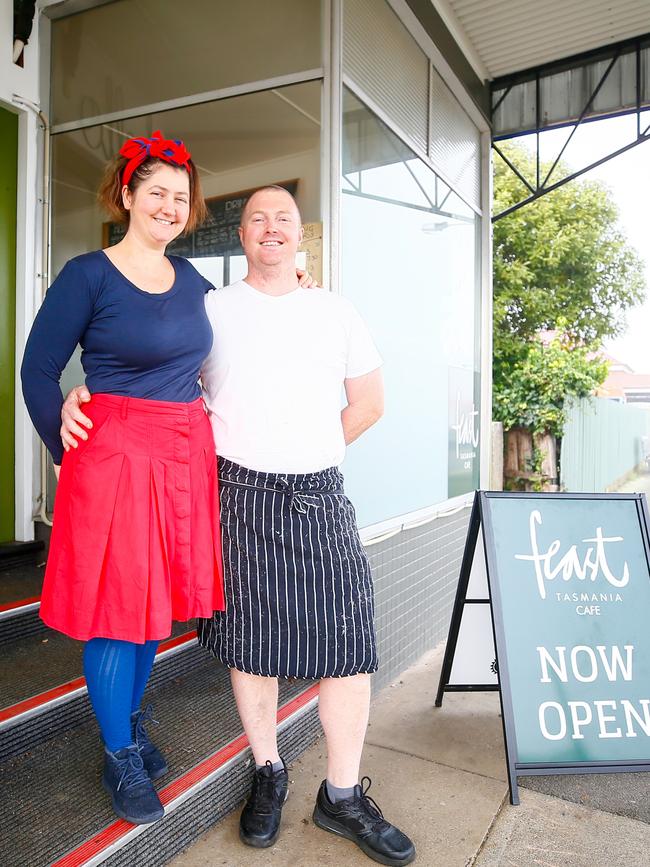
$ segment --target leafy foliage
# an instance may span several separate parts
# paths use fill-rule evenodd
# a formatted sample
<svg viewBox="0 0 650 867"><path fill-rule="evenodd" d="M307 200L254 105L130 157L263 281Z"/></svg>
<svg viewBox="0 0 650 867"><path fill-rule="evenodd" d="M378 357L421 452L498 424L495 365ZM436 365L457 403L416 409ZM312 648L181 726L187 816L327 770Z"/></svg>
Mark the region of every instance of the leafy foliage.
<svg viewBox="0 0 650 867"><path fill-rule="evenodd" d="M601 359L593 358L585 348L575 348L571 350L556 339L546 345L539 340L531 341L509 377L501 382L500 387L494 389L494 417L502 421L506 430L516 427L525 427L533 433L547 432L561 437L565 421L564 406L567 397L579 398L589 396L607 377L607 362Z"/></svg>
<svg viewBox="0 0 650 867"><path fill-rule="evenodd" d="M621 334L625 325L625 311L645 298L645 286L641 261L617 226L618 213L608 188L595 181L574 181L495 222L493 250L494 272L494 417L508 429L520 425L537 433L546 430L560 437L564 420L562 408L566 398L586 396L605 380L607 368L594 352L605 338ZM498 213L527 196L527 189L497 155L494 176L494 213ZM510 143L502 149L527 179L535 177L534 158L523 146ZM556 339L542 343L539 334L554 332ZM568 171L560 164L556 170L559 174ZM543 178L551 165L542 165Z"/></svg>

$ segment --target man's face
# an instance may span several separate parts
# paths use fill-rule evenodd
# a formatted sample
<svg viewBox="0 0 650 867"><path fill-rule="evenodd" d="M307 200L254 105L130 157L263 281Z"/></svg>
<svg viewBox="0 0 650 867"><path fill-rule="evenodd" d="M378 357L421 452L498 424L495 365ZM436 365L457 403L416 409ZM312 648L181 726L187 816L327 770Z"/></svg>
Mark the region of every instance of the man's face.
<svg viewBox="0 0 650 867"><path fill-rule="evenodd" d="M297 249L302 240L303 233L299 211L291 195L282 190L262 190L251 197L246 207L239 232L241 243L249 264L261 268L288 265L294 268Z"/></svg>

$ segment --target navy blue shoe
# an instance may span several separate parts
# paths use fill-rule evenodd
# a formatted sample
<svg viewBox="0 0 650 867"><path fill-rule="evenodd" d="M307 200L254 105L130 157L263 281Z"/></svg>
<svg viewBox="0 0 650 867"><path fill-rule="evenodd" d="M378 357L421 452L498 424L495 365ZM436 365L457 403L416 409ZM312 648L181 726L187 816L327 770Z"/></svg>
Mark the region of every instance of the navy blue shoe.
<svg viewBox="0 0 650 867"><path fill-rule="evenodd" d="M131 715L132 734L133 740L138 749L146 771L152 781L158 779L168 772L168 766L166 760L162 754L149 738L144 723L151 722L157 726L157 722L153 717L152 705L148 704L144 711L137 711Z"/></svg>
<svg viewBox="0 0 650 867"><path fill-rule="evenodd" d="M154 822L162 818L164 814L164 808L145 769L137 746L132 744L114 753L105 750L105 761L102 784L111 796L114 811L121 818L133 824L146 824Z"/></svg>

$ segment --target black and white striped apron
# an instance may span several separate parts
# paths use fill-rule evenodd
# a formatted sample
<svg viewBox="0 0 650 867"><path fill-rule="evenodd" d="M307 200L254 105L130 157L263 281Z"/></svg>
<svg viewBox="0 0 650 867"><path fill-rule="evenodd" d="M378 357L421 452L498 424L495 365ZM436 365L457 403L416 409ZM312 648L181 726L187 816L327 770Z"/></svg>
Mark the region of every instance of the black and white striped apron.
<svg viewBox="0 0 650 867"><path fill-rule="evenodd" d="M373 591L369 563L359 537L353 506L343 493L343 477L337 468L299 475L256 472L219 457L218 461L226 610L198 622L199 641L225 665L256 675L313 678L346 676L376 671L377 663L373 617Z"/></svg>

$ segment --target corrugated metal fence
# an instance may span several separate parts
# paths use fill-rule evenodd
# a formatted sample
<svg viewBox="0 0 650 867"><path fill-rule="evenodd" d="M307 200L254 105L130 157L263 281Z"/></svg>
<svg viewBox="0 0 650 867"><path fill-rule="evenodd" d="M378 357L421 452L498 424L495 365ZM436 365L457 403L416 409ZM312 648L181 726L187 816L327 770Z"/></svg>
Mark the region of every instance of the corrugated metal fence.
<svg viewBox="0 0 650 867"><path fill-rule="evenodd" d="M567 413L567 422L561 448L561 486L568 491L601 492L609 489L637 466L643 459L643 439L650 435L650 410L643 409L603 399L582 399L569 406Z"/></svg>

